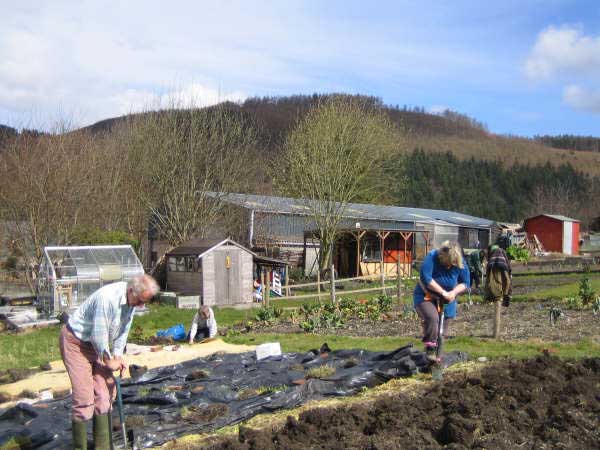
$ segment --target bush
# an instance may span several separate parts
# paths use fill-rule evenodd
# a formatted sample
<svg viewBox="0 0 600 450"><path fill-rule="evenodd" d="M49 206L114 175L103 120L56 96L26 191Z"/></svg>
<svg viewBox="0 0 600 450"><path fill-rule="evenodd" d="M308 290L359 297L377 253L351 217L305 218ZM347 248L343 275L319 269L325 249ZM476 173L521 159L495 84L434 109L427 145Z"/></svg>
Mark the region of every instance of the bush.
<svg viewBox="0 0 600 450"><path fill-rule="evenodd" d="M136 252L139 253L140 246L140 242L131 235L123 231L107 231L91 227L76 227L71 234L71 243L79 245L131 245Z"/></svg>
<svg viewBox="0 0 600 450"><path fill-rule="evenodd" d="M580 281L578 294L584 306L590 305L594 300L596 296L589 279L588 276L584 276Z"/></svg>
<svg viewBox="0 0 600 450"><path fill-rule="evenodd" d="M257 310L255 317L256 321L259 322L271 323L276 321L276 319L275 312L273 307L267 307L263 306Z"/></svg>
<svg viewBox="0 0 600 450"><path fill-rule="evenodd" d="M378 303L379 308L382 313L386 313L390 311L391 311L393 303L393 299L391 296L382 294L383 295L381 295L377 297Z"/></svg>
<svg viewBox="0 0 600 450"><path fill-rule="evenodd" d="M509 246L506 251L509 259L517 261L527 262L530 258L530 254L528 249L514 246Z"/></svg>
<svg viewBox="0 0 600 450"><path fill-rule="evenodd" d="M16 256L11 255L6 258L6 259L2 264L2 268L6 270L16 270L18 261Z"/></svg>

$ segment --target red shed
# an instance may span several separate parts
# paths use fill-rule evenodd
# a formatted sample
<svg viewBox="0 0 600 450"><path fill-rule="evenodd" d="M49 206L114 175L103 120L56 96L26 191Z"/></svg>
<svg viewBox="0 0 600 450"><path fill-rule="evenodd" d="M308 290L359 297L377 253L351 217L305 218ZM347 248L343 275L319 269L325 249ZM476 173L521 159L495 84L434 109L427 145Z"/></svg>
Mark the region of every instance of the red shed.
<svg viewBox="0 0 600 450"><path fill-rule="evenodd" d="M543 214L529 218L524 221L524 227L529 237L535 234L542 244L545 250L570 255L575 255L579 254L579 233L580 221L578 220L559 215Z"/></svg>

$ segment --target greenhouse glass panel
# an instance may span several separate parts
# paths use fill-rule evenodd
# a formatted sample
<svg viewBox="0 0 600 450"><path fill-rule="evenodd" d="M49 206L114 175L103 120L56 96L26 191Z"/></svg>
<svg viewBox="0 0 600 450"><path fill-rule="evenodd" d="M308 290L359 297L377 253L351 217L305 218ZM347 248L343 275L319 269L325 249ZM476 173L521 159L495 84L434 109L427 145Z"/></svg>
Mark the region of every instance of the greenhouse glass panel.
<svg viewBox="0 0 600 450"><path fill-rule="evenodd" d="M40 267L40 279L38 283L38 302L44 312L53 315L76 308L98 289L107 284L122 281L126 281L137 275L144 274L143 267L131 246L79 246L75 247L45 247L45 257Z"/></svg>

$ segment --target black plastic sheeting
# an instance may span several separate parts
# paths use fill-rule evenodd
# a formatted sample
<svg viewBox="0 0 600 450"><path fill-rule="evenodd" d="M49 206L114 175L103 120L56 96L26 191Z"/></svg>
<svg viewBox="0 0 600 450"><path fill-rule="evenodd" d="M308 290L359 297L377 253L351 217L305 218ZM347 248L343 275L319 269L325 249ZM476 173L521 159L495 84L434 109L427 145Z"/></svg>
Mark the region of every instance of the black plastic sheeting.
<svg viewBox="0 0 600 450"><path fill-rule="evenodd" d="M361 350L343 350L331 351L325 343L320 349L302 353L290 353L257 361L254 352L238 354L217 354L166 367L151 369L140 376L122 382L122 392L127 425L136 448L155 446L190 433L202 433L249 419L257 414L295 407L309 400L352 395L365 388L377 386L393 378L407 377L419 372L429 372L429 363L425 354L409 345L390 352L372 352ZM14 437L24 443L23 448L57 449L70 447L71 437L70 409L72 400L68 399L41 402L34 405L20 404L0 413L0 446ZM321 378L307 378L308 370L324 365L334 368L336 372ZM467 360L466 354L458 352L444 354L442 359L444 367ZM116 445L123 443L119 431L113 433ZM118 417L115 401L113 416ZM91 425L88 433L91 440Z"/></svg>

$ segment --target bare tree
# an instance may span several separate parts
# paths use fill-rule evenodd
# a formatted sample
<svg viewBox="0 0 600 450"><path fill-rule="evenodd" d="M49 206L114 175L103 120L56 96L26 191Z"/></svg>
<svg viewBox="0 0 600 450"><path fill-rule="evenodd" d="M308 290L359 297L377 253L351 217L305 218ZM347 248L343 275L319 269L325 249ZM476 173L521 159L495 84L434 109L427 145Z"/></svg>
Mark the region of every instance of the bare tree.
<svg viewBox="0 0 600 450"><path fill-rule="evenodd" d="M135 191L138 200L149 212L156 224L160 234L174 246L194 237L204 237L216 224L221 211L221 201L210 192L223 193L241 190L251 181L253 166L252 162L257 143L257 132L235 109L221 105L213 108L171 109L147 113L137 116L127 124L127 137L124 142L127 154L128 178L135 181Z"/></svg>
<svg viewBox="0 0 600 450"><path fill-rule="evenodd" d="M309 112L288 137L281 165L275 168L273 175L276 188L287 196L304 198L306 210L310 215L319 234L322 249L319 260L320 269L327 267L331 256L330 252L348 203L359 201L371 201L378 197L380 182L383 177L383 163L394 147L396 130L380 110L357 99L334 97L321 104Z"/></svg>
<svg viewBox="0 0 600 450"><path fill-rule="evenodd" d="M34 135L23 133L5 142L0 157L0 203L7 226L6 231L10 233L14 245L25 258L28 263L36 263L40 261L44 245L69 243L72 228L89 220L90 198L94 183L95 166L90 163L94 148L92 138L84 132L70 132L62 125L57 127L54 133L41 135Z"/></svg>

